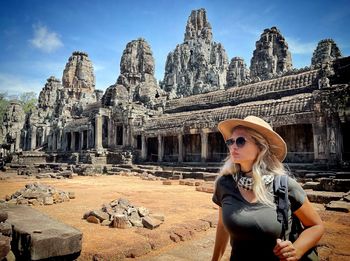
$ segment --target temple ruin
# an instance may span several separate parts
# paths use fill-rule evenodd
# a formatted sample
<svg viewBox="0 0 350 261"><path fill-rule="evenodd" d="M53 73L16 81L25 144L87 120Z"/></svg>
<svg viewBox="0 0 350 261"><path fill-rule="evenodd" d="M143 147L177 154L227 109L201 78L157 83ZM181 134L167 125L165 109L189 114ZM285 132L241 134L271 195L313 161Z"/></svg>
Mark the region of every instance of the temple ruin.
<svg viewBox="0 0 350 261"><path fill-rule="evenodd" d="M321 40L315 50L309 67L294 69L286 40L276 27L265 29L258 40L248 69L242 58L234 57L230 63L223 45L213 41L213 33L204 9L192 11L188 19L183 42L176 47L167 57L164 79L159 84L154 76L155 66L150 45L141 38L128 43L121 58L120 73L115 83L103 92L95 89L95 78L93 66L86 52L74 52L67 62L61 81L51 75L40 93L36 109L25 115L18 103L12 101L5 116L2 131L3 143L11 144L9 150L13 155L12 163L17 163L24 157L38 154L48 162L59 162L97 164L112 164L136 162L180 163L191 162L221 162L227 155L227 149L217 127L218 122L231 118L243 118L249 115L255 115L264 118L286 140L288 147L287 163L306 163L348 166L350 159L350 141L346 134L350 129L350 112L349 93L350 57L343 57L335 42L331 39Z"/></svg>

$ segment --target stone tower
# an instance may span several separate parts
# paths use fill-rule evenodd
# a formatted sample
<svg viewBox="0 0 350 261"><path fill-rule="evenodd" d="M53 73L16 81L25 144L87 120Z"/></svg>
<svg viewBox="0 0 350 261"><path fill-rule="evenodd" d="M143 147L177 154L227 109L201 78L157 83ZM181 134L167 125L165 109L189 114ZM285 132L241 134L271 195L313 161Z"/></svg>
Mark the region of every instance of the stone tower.
<svg viewBox="0 0 350 261"><path fill-rule="evenodd" d="M243 58L239 57L233 57L228 68L227 77L227 87L232 87L237 86L251 82L250 81L250 72L245 63L244 62Z"/></svg>
<svg viewBox="0 0 350 261"><path fill-rule="evenodd" d="M334 40L330 39L324 39L319 42L314 52L313 51L313 56L311 62L311 66L314 68L320 68L322 64L326 64L327 62L331 62L338 58L342 56L340 50Z"/></svg>
<svg viewBox="0 0 350 261"><path fill-rule="evenodd" d="M121 58L120 67L120 74L115 85L110 86L106 91L102 99L102 103L108 106L112 106L126 102L138 101L143 103L146 105L150 105L155 103L157 99L163 91L160 89L154 76L155 66L154 60L150 46L145 39L139 38L128 43Z"/></svg>
<svg viewBox="0 0 350 261"><path fill-rule="evenodd" d="M165 91L169 92L171 97L176 97L187 96L195 94L202 93L224 88L226 85L226 76L228 64L228 60L226 52L222 45L212 41L212 29L210 23L208 22L205 9L193 10L187 21L186 30L184 37L184 43L177 45L174 51L168 54L165 69L165 75L162 83L162 87Z"/></svg>
<svg viewBox="0 0 350 261"><path fill-rule="evenodd" d="M270 29L265 29L260 38L256 43L256 48L253 53L253 56L251 60L250 71L251 76L253 79L257 77L262 80L265 80L277 75L280 75L292 69L292 62L291 55L288 49L288 45L285 39L280 32L275 26Z"/></svg>
<svg viewBox="0 0 350 261"><path fill-rule="evenodd" d="M95 89L95 77L93 67L91 62L88 57L88 54L80 51L75 51L69 59L64 70L62 79L62 83L65 88L70 88L75 93L93 93Z"/></svg>

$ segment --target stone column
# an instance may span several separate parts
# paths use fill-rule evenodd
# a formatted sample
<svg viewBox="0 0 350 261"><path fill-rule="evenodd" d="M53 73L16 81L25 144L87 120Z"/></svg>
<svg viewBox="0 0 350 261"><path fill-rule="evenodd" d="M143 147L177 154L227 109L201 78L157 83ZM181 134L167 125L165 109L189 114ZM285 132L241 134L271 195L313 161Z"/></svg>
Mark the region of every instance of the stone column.
<svg viewBox="0 0 350 261"><path fill-rule="evenodd" d="M30 150L34 150L36 147L36 129L38 129L34 126L32 126L31 131L31 139Z"/></svg>
<svg viewBox="0 0 350 261"><path fill-rule="evenodd" d="M317 117L316 122L314 122L312 126L313 130L314 146L314 162L319 163L326 163L329 156L329 152L327 144L328 144L327 137L327 131L325 121L326 120L322 117Z"/></svg>
<svg viewBox="0 0 350 261"><path fill-rule="evenodd" d="M142 143L141 154L141 158L142 160L146 160L147 158L147 144L145 135L142 135L141 139Z"/></svg>
<svg viewBox="0 0 350 261"><path fill-rule="evenodd" d="M62 130L60 128L57 134L57 145L56 149L58 150L62 150L63 146L62 134Z"/></svg>
<svg viewBox="0 0 350 261"><path fill-rule="evenodd" d="M123 146L127 146L128 144L127 129L127 128L124 124L123 127Z"/></svg>
<svg viewBox="0 0 350 261"><path fill-rule="evenodd" d="M80 132L79 136L80 134L80 140L79 149L80 151L83 150L84 140L84 131L80 131L79 134Z"/></svg>
<svg viewBox="0 0 350 261"><path fill-rule="evenodd" d="M97 150L101 150L103 149L102 142L102 116L100 115L96 115L95 120L95 149Z"/></svg>
<svg viewBox="0 0 350 261"><path fill-rule="evenodd" d="M75 132L73 131L69 132L71 133L71 151L75 151Z"/></svg>
<svg viewBox="0 0 350 261"><path fill-rule="evenodd" d="M49 151L52 151L53 146L52 143L53 140L51 135L48 135L47 138L47 146Z"/></svg>
<svg viewBox="0 0 350 261"><path fill-rule="evenodd" d="M163 137L160 135L158 135L158 162L162 162L164 154L164 146Z"/></svg>
<svg viewBox="0 0 350 261"><path fill-rule="evenodd" d="M179 155L178 158L178 162L183 162L183 137L182 133L180 134L178 134L178 151Z"/></svg>
<svg viewBox="0 0 350 261"><path fill-rule="evenodd" d="M55 152L57 149L57 136L56 132L53 132L52 135L52 148Z"/></svg>
<svg viewBox="0 0 350 261"><path fill-rule="evenodd" d="M21 135L20 131L18 132L16 132L15 148L15 151L19 151L20 147L20 143Z"/></svg>
<svg viewBox="0 0 350 261"><path fill-rule="evenodd" d="M208 155L208 133L202 131L201 134L201 160L202 162L206 162Z"/></svg>
<svg viewBox="0 0 350 261"><path fill-rule="evenodd" d="M108 144L110 148L115 148L116 146L116 129L114 125L114 123L112 119L110 119L108 125Z"/></svg>

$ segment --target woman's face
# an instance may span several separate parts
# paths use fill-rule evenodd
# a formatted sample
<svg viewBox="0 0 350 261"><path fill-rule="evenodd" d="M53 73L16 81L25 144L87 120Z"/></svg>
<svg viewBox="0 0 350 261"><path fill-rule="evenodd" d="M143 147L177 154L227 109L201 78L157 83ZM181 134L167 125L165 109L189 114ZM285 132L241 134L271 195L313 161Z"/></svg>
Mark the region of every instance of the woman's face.
<svg viewBox="0 0 350 261"><path fill-rule="evenodd" d="M254 140L248 133L245 129L241 128L239 128L234 130L230 138L228 138L233 140L231 141L236 141L231 145L229 145L230 156L233 163L236 163L242 165L248 166L252 166L256 159L260 151L259 147L256 144ZM242 139L243 137L244 141L242 143ZM241 144L244 143L244 145Z"/></svg>

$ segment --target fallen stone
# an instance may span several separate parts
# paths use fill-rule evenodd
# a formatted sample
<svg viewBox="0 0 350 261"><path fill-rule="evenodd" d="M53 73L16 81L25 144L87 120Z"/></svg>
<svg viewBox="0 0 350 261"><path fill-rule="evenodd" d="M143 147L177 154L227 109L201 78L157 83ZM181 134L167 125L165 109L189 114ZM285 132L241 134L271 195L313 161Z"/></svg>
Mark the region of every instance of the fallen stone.
<svg viewBox="0 0 350 261"><path fill-rule="evenodd" d="M138 207L138 212L141 217L144 217L149 215L149 210L147 208L143 207Z"/></svg>
<svg viewBox="0 0 350 261"><path fill-rule="evenodd" d="M0 225L0 233L3 235L10 237L12 234L12 228L11 224L7 221L3 222L1 222Z"/></svg>
<svg viewBox="0 0 350 261"><path fill-rule="evenodd" d="M99 219L100 223L101 222L105 220L109 220L109 215L107 213L100 210L94 210L90 212L90 217L91 215L94 216Z"/></svg>
<svg viewBox="0 0 350 261"><path fill-rule="evenodd" d="M73 192L68 192L69 199L75 199L75 193Z"/></svg>
<svg viewBox="0 0 350 261"><path fill-rule="evenodd" d="M131 224L128 219L125 215L115 215L112 222L111 223L111 227L116 228L120 228L125 229L131 227Z"/></svg>
<svg viewBox="0 0 350 261"><path fill-rule="evenodd" d="M164 180L163 183L163 185L172 185L173 183L173 181L171 180Z"/></svg>
<svg viewBox="0 0 350 261"><path fill-rule="evenodd" d="M100 223L100 220L96 217L92 215L88 216L86 220L90 223L95 223L96 224Z"/></svg>
<svg viewBox="0 0 350 261"><path fill-rule="evenodd" d="M3 235L0 235L0 260L3 260L7 255L10 251L11 247L11 238Z"/></svg>
<svg viewBox="0 0 350 261"><path fill-rule="evenodd" d="M349 211L350 213L350 203L345 201L337 200L339 201L332 201L326 205L325 206L326 209L329 210L344 212L348 213Z"/></svg>
<svg viewBox="0 0 350 261"><path fill-rule="evenodd" d="M6 212L2 210L0 210L0 222L3 222L7 220L8 219L8 215L7 212Z"/></svg>
<svg viewBox="0 0 350 261"><path fill-rule="evenodd" d="M30 260L53 259L57 257L63 260L75 260L80 254L82 246L82 234L79 230L55 220L36 210L27 206L16 206L0 206L0 208L8 213L8 221L13 227L12 243L11 244L12 250L17 260Z"/></svg>
<svg viewBox="0 0 350 261"><path fill-rule="evenodd" d="M326 204L332 201L340 200L344 195L344 193L342 192L336 192L318 191L306 190L307 195L310 202Z"/></svg>
<svg viewBox="0 0 350 261"><path fill-rule="evenodd" d="M142 222L143 226L149 229L153 229L159 227L161 225L162 221L149 217L151 216L147 216L142 218Z"/></svg>
<svg viewBox="0 0 350 261"><path fill-rule="evenodd" d="M143 241L141 242L137 242L133 243L132 247L129 248L124 251L126 255L125 256L125 257L130 258L134 258L142 256L148 253L152 250L151 246L147 241Z"/></svg>
<svg viewBox="0 0 350 261"><path fill-rule="evenodd" d="M44 200L44 205L53 205L54 203L53 197L45 197Z"/></svg>
<svg viewBox="0 0 350 261"><path fill-rule="evenodd" d="M302 185L303 189L306 189L319 190L320 182L307 182Z"/></svg>

